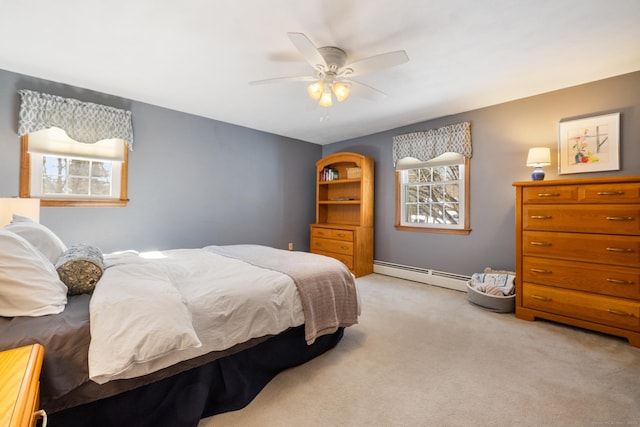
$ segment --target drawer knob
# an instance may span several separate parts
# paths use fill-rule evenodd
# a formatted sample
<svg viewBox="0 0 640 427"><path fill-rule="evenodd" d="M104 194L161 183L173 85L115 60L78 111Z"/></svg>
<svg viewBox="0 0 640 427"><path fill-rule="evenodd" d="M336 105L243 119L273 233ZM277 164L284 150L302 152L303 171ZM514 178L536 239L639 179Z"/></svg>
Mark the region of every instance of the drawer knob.
<svg viewBox="0 0 640 427"><path fill-rule="evenodd" d="M613 221L633 221L634 219L634 217L628 216L629 217L619 216L608 216L607 215L606 220Z"/></svg>
<svg viewBox="0 0 640 427"><path fill-rule="evenodd" d="M597 192L597 195L604 196L612 196L623 195L625 194L624 191L601 191Z"/></svg>
<svg viewBox="0 0 640 427"><path fill-rule="evenodd" d="M344 233L339 233L338 236L340 237L344 237L347 235Z"/></svg>
<svg viewBox="0 0 640 427"><path fill-rule="evenodd" d="M321 231L320 231L316 233L319 234L317 235L324 236L325 233Z"/></svg>
<svg viewBox="0 0 640 427"><path fill-rule="evenodd" d="M607 311L612 314L613 314L626 317L634 317L633 313L629 313L624 311L609 308Z"/></svg>
<svg viewBox="0 0 640 427"><path fill-rule="evenodd" d="M606 250L610 252L623 253L630 253L634 252L634 250L629 248L608 247L607 247Z"/></svg>
<svg viewBox="0 0 640 427"><path fill-rule="evenodd" d="M543 274L551 274L552 272L553 271L540 269L534 268L533 269L532 267L531 272Z"/></svg>
<svg viewBox="0 0 640 427"><path fill-rule="evenodd" d="M544 296L532 294L532 298L543 301L551 301L551 298Z"/></svg>
<svg viewBox="0 0 640 427"><path fill-rule="evenodd" d="M631 285L635 283L632 281L619 279L611 278L607 278L606 281L612 283L626 285Z"/></svg>
<svg viewBox="0 0 640 427"><path fill-rule="evenodd" d="M541 219L543 220L548 219L552 219L552 216L544 215L533 215L529 218L534 219Z"/></svg>
<svg viewBox="0 0 640 427"><path fill-rule="evenodd" d="M558 197L561 195L558 193L538 193L537 196L540 197Z"/></svg>
<svg viewBox="0 0 640 427"><path fill-rule="evenodd" d="M348 246L341 246L341 249L346 250L350 249L349 248Z"/></svg>
<svg viewBox="0 0 640 427"><path fill-rule="evenodd" d="M531 241L530 244L536 246L551 246L552 244L548 242Z"/></svg>

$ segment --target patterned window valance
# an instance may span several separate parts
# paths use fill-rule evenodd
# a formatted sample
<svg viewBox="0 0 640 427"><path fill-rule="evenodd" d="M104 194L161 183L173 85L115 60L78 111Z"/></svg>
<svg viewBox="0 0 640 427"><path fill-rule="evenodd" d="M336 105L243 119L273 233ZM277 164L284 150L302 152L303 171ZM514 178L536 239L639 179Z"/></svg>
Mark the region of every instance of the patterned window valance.
<svg viewBox="0 0 640 427"><path fill-rule="evenodd" d="M79 142L92 143L106 139L121 139L127 142L130 150L133 146L132 113L128 111L111 107L28 90L18 90L21 97L21 105L19 115L19 127L18 132L21 136L33 132L53 127L63 128L69 137Z"/></svg>
<svg viewBox="0 0 640 427"><path fill-rule="evenodd" d="M431 130L411 133L400 135L393 137L393 161L395 166L398 160L408 157L412 157L424 162L430 160L448 152L461 153L464 157L471 158L472 154L470 123L467 122L460 123Z"/></svg>

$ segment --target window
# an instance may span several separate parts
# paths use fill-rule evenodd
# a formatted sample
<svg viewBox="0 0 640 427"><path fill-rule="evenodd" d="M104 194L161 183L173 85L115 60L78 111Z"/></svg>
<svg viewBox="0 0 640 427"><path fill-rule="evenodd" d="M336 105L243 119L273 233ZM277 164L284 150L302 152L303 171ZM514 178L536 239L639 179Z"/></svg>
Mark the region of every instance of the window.
<svg viewBox="0 0 640 427"><path fill-rule="evenodd" d="M396 228L400 230L463 234L469 234L469 159L457 153L446 153L426 162L422 162L416 159L406 158L397 162L396 219Z"/></svg>
<svg viewBox="0 0 640 427"><path fill-rule="evenodd" d="M68 137L64 131L58 128L51 128L28 134L22 137L21 174L20 185L21 197L41 198L41 206L124 206L127 202L127 184L128 154L126 142L119 139L102 140L92 144L77 142Z"/></svg>

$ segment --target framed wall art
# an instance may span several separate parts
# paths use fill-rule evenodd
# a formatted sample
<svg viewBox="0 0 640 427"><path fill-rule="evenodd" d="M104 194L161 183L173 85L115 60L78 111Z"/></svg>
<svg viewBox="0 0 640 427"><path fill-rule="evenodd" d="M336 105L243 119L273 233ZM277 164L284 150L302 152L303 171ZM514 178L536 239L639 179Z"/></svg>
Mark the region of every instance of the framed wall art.
<svg viewBox="0 0 640 427"><path fill-rule="evenodd" d="M574 120L560 122L558 140L559 162L559 174L565 174L619 170L619 139L620 113L609 114Z"/></svg>

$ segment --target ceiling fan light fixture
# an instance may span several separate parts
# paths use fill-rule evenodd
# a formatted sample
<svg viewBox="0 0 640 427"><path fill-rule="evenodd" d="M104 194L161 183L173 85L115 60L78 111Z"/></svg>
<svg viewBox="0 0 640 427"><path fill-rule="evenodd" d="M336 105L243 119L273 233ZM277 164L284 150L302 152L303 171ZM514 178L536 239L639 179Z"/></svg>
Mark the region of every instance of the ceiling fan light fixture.
<svg viewBox="0 0 640 427"><path fill-rule="evenodd" d="M349 86L348 84L340 83L335 83L332 88L338 102L341 102L345 100L349 95L350 91Z"/></svg>
<svg viewBox="0 0 640 427"><path fill-rule="evenodd" d="M311 98L315 100L319 100L324 90L324 83L320 81L308 85L307 89L308 93Z"/></svg>
<svg viewBox="0 0 640 427"><path fill-rule="evenodd" d="M332 106L332 93L330 88L325 88L322 93L319 100L319 105L327 108Z"/></svg>

